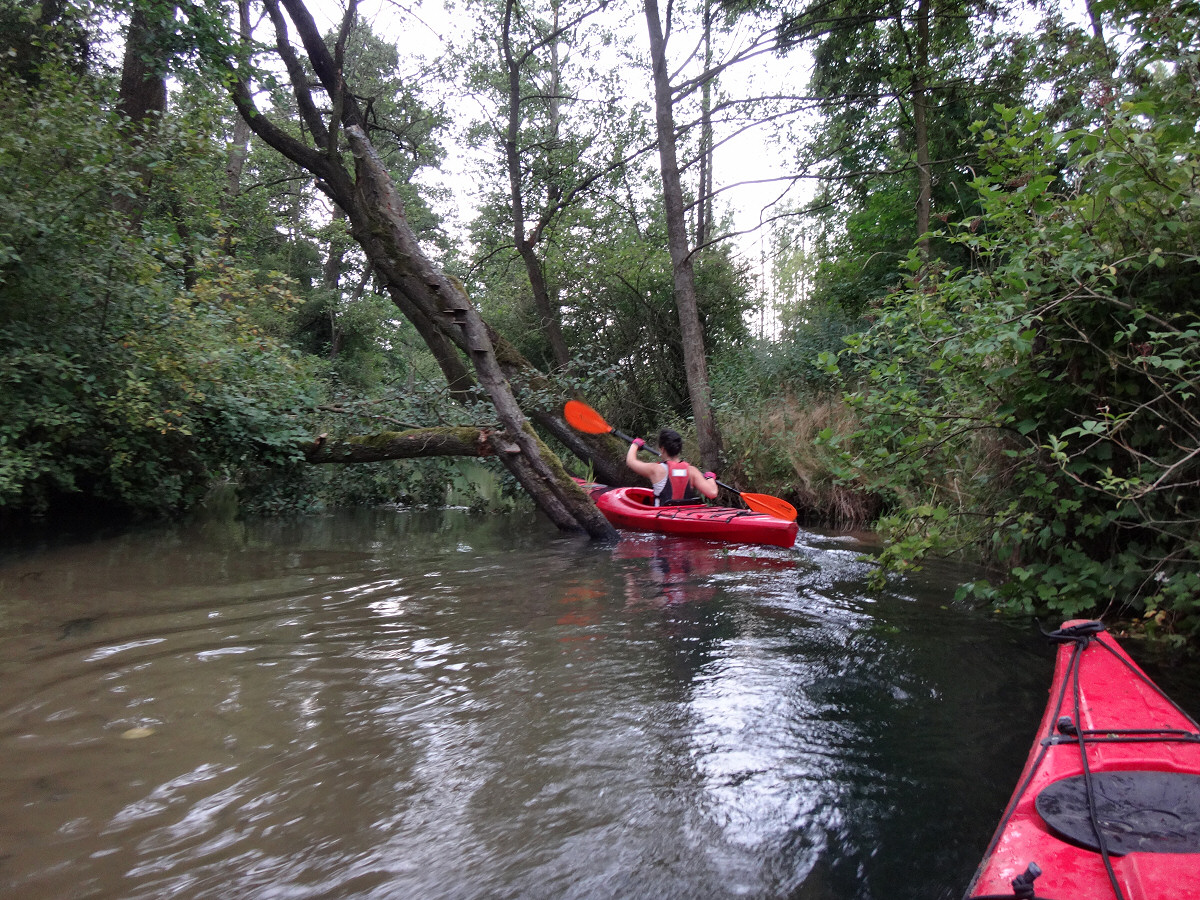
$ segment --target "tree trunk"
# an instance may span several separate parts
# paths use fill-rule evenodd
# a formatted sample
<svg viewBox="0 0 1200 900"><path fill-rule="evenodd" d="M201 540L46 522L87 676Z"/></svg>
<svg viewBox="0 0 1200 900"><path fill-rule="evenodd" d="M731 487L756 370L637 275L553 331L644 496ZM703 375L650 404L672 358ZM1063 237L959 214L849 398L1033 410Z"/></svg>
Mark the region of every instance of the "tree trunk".
<svg viewBox="0 0 1200 900"><path fill-rule="evenodd" d="M1111 64L1111 58L1109 49L1105 38L1100 10L1097 6L1096 0L1086 0L1086 6L1093 34L1093 41L1102 53L1106 61Z"/></svg>
<svg viewBox="0 0 1200 900"><path fill-rule="evenodd" d="M482 457L521 452L500 434L483 429L469 427L423 428L330 440L324 435L301 447L307 461L314 464L335 463L359 463L444 456L463 457Z"/></svg>
<svg viewBox="0 0 1200 900"><path fill-rule="evenodd" d="M314 464L349 464L432 457L485 457L519 453L520 449L506 438L505 433L471 426L419 428L396 432L386 432L337 438L321 435L316 440L304 442L300 448L307 462ZM622 460L627 444L611 436L601 435L586 435L587 440L579 454L582 458L611 442L612 446L600 459L612 458L620 450L622 475L612 479L606 477L598 468L594 474L600 483L614 485L643 483L639 478L633 477Z"/></svg>
<svg viewBox="0 0 1200 900"><path fill-rule="evenodd" d="M928 262L931 257L931 246L928 234L931 218L932 192L932 180L928 128L928 79L929 71L930 17L929 0L918 0L917 13L917 55L912 84L912 94L916 158L918 178L918 189L916 209L918 244L923 261Z"/></svg>
<svg viewBox="0 0 1200 900"><path fill-rule="evenodd" d="M325 261L322 267L322 286L332 292L338 292L342 278L344 262L344 252L335 240L331 240ZM339 226L344 228L346 221L346 216L343 210L335 205L331 215L331 226Z"/></svg>
<svg viewBox="0 0 1200 900"><path fill-rule="evenodd" d="M163 61L165 54L159 40L163 28L162 21L152 20L142 5L134 5L127 31L117 107L133 124L141 124L153 115L162 113L166 110L167 93ZM163 15L174 16L174 5L164 10Z"/></svg>
<svg viewBox="0 0 1200 900"><path fill-rule="evenodd" d="M241 193L241 179L248 156L251 131L244 118L239 115L235 118L233 135L227 152L226 167L226 193L224 209L227 209L232 200ZM243 43L248 43L252 38L249 11L249 0L238 0L239 37Z"/></svg>
<svg viewBox="0 0 1200 900"><path fill-rule="evenodd" d="M146 137L145 130L154 126L153 120L165 112L167 100L165 69L161 61L165 55L161 46L162 20L152 18L142 6L136 5L133 9L127 31L117 103L117 109L129 119L128 137L131 147L137 148ZM150 187L152 175L148 168L138 167L141 182L135 197L120 192L113 196L113 207L128 220L130 229L136 231L141 227L145 195ZM173 5L158 14L174 16Z"/></svg>
<svg viewBox="0 0 1200 900"><path fill-rule="evenodd" d="M541 328L549 343L555 364L561 370L569 365L570 355L562 332L561 311L549 293L542 264L535 251L536 244L557 203L553 187L546 211L537 227L526 233L526 213L521 159L518 143L521 130L521 84L522 62L513 55L511 43L511 23L516 0L507 0L502 29L502 47L508 83L508 120L504 143L510 186L510 209L512 218L514 245L525 266ZM551 102L557 105L557 53L552 43L552 70ZM555 6L553 28L557 31L557 6Z"/></svg>
<svg viewBox="0 0 1200 900"><path fill-rule="evenodd" d="M712 120L712 95L713 79L709 74L712 69L712 0L705 0L703 7L704 77L701 99L701 127L699 158L700 172L694 245L698 248L704 248L711 240L713 224L713 182L714 142Z"/></svg>
<svg viewBox="0 0 1200 900"><path fill-rule="evenodd" d="M648 27L655 94L656 122L669 250L673 268L674 293L680 326L684 365L703 467L715 470L720 467L721 441L713 414L707 371L703 333L699 315L694 273L688 241L685 208L677 156L671 87L667 70L666 42L656 0L643 0Z"/></svg>
<svg viewBox="0 0 1200 900"><path fill-rule="evenodd" d="M340 322L341 304L340 282L342 278L344 262L344 253L337 239L333 238L329 242L326 259L322 267L322 285L329 293L331 303L328 311L330 331L330 346L328 358L332 361L336 359L340 353L343 334ZM344 227L346 220L345 213L335 203L331 216L331 226L338 225Z"/></svg>
<svg viewBox="0 0 1200 900"><path fill-rule="evenodd" d="M241 178L249 153L250 128L240 116L234 122L234 132L228 150L225 170L226 174L226 194L229 199L240 195Z"/></svg>

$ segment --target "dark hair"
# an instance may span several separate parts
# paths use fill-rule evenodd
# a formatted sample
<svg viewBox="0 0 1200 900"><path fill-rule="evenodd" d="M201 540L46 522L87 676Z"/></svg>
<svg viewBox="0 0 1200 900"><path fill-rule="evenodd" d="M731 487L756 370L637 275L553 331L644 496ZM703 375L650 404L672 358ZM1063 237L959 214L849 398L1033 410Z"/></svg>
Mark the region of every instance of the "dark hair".
<svg viewBox="0 0 1200 900"><path fill-rule="evenodd" d="M679 433L671 429L665 428L659 432L658 441L658 445L665 455L672 457L677 457L681 454L683 447L683 440Z"/></svg>

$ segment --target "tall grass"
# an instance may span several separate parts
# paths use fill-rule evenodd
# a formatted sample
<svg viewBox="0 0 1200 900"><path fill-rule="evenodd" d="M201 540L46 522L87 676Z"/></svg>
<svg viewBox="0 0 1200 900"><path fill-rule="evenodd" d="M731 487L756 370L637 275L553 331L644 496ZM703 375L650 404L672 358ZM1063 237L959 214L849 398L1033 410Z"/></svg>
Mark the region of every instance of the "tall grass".
<svg viewBox="0 0 1200 900"><path fill-rule="evenodd" d="M852 477L843 477L845 469L837 454L817 439L823 431L845 438L859 429L856 415L840 398L845 385L819 362L822 353L844 350L846 336L863 325L828 312L802 320L797 316L780 339L752 341L714 359L711 372L714 399L725 448L727 481L751 491L775 494L793 502L805 523L839 529L860 529L871 525L883 510L883 500Z"/></svg>
<svg viewBox="0 0 1200 900"><path fill-rule="evenodd" d="M804 523L839 529L860 529L873 523L883 507L879 496L841 477L838 457L817 439L827 429L834 435L847 436L857 429L856 415L833 393L814 393L801 396L785 393L723 408L719 421L725 444L728 478L749 490L781 496L796 506Z"/></svg>

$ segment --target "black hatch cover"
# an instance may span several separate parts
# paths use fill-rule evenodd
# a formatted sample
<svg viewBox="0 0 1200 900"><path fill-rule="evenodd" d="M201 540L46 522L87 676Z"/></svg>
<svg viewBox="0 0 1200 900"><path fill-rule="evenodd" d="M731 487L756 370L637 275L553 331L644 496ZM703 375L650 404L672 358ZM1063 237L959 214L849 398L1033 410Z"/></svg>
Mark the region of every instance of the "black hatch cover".
<svg viewBox="0 0 1200 900"><path fill-rule="evenodd" d="M1121 771L1075 776L1052 783L1037 795L1036 808L1049 827L1064 839L1097 852L1100 848L1089 813L1085 778L1090 778L1096 805L1096 816L1110 855L1122 855L1133 852L1200 853L1200 775L1155 771Z"/></svg>

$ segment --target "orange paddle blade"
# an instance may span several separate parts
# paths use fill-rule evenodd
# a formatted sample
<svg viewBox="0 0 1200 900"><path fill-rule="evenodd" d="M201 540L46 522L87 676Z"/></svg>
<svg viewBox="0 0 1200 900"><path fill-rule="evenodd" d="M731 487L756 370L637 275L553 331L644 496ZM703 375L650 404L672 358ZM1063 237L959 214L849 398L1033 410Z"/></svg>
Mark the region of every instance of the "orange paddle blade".
<svg viewBox="0 0 1200 900"><path fill-rule="evenodd" d="M612 427L596 411L586 404L576 400L569 400L564 407L564 416L567 422L574 428L585 433L596 434L605 434L613 431Z"/></svg>
<svg viewBox="0 0 1200 900"><path fill-rule="evenodd" d="M795 521L798 514L794 506L780 498L769 495L742 492L740 495L742 499L751 510L765 514L788 521Z"/></svg>

